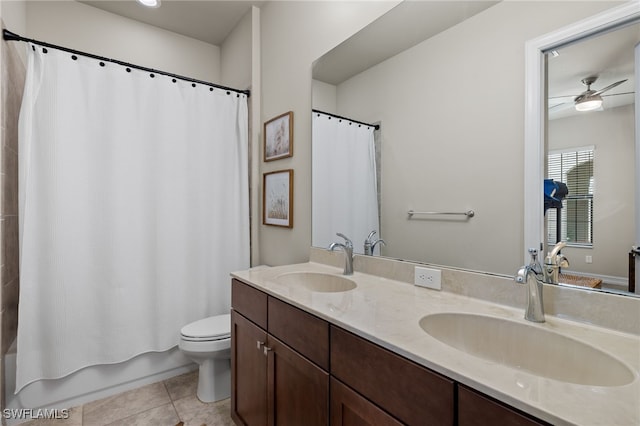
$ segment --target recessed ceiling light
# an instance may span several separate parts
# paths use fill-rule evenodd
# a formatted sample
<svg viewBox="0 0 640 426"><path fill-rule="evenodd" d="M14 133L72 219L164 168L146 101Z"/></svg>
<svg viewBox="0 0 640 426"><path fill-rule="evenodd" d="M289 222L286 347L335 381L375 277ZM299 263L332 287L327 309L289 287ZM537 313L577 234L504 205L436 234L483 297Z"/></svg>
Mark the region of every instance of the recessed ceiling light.
<svg viewBox="0 0 640 426"><path fill-rule="evenodd" d="M156 8L160 7L161 0L137 0L139 3L147 7L152 8Z"/></svg>

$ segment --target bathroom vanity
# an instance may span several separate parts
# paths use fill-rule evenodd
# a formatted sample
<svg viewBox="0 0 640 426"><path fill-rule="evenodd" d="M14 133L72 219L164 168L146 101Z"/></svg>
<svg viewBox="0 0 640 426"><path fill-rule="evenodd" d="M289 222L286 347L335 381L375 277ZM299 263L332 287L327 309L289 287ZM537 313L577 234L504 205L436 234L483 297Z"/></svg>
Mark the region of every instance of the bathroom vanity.
<svg viewBox="0 0 640 426"><path fill-rule="evenodd" d="M464 351L444 343L428 333L423 320L445 313L496 319L527 328L521 310L444 292L432 291L394 280L357 272L346 278L340 269L315 262L234 273L232 283L232 417L238 425L273 425L277 424L332 425L456 425L616 424L637 424L640 420L637 404L639 394L640 341L636 336L551 318L547 323L533 326L551 333L561 333L583 340L590 346L605 343L621 366L612 382L591 375L583 380L579 374L558 379L540 376L556 374L515 368ZM571 369L569 365L562 365L559 370ZM555 361L546 359L541 364Z"/></svg>

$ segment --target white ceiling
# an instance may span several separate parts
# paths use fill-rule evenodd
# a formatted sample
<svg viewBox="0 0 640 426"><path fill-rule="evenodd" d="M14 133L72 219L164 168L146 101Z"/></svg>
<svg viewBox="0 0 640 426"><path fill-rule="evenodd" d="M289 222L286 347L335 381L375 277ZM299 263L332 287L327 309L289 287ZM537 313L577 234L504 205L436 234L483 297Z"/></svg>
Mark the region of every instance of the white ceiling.
<svg viewBox="0 0 640 426"><path fill-rule="evenodd" d="M148 8L141 5L136 0L77 0L80 2L115 14L161 28L218 46L222 44L225 39L252 5L261 6L266 1L234 0L228 1L218 0L209 1L197 0L162 0L160 8Z"/></svg>
<svg viewBox="0 0 640 426"><path fill-rule="evenodd" d="M313 73L314 79L336 85L373 66L437 34L498 3L498 1L487 1L474 0L470 1L404 1L324 56L314 64Z"/></svg>

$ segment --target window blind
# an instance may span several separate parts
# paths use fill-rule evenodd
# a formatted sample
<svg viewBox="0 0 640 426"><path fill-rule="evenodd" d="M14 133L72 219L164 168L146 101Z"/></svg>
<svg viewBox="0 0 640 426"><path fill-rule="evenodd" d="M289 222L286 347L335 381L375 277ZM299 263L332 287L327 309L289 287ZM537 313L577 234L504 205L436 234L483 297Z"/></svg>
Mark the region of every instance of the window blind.
<svg viewBox="0 0 640 426"><path fill-rule="evenodd" d="M594 184L593 170L594 158L594 147L587 147L570 150L552 151L548 154L547 178L565 183L570 191L562 203L560 227L562 241L566 241L570 245L593 246L593 218ZM547 214L547 231L548 241L551 245L556 243L557 228L557 209L548 209Z"/></svg>

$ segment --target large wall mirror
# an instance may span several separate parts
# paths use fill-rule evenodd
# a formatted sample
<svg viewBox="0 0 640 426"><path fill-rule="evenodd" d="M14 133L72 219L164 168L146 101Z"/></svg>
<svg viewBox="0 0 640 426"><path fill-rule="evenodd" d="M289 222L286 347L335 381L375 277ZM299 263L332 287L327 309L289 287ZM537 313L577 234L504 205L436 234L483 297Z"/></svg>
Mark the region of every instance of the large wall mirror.
<svg viewBox="0 0 640 426"><path fill-rule="evenodd" d="M536 151L536 164L523 163L526 148L523 143L525 68L523 49L528 40L615 7L609 2L473 2L404 2L316 61L313 70L313 109L330 114L315 113L314 120L332 120L364 127L371 133L364 136L368 149L358 156L358 162L366 158L365 170L373 171L372 185L339 202L312 199L312 245L326 248L329 242L341 240L334 232L342 232L353 240L355 251L363 254L367 234L376 229L372 242L380 238L385 241L374 248L373 254L395 258L510 276L526 261L522 249L530 235L527 222L534 216L524 211L533 203L542 210L542 193L527 202L524 187L530 168L540 169L540 183L546 154ZM318 182L318 170L356 173L363 166L342 151L340 161L316 155L316 127L314 122L313 191L320 185L340 193L350 182L347 174L333 182L327 177ZM350 235L348 224L316 234L315 224L330 216L366 226ZM348 203L363 205L358 199L366 200L367 206L353 217L346 218L353 210ZM635 91L632 79L616 88L628 92ZM610 76L603 74L594 88L607 87ZM542 214L537 214L540 235L543 231ZM604 60L615 54L601 52ZM409 214L410 211L436 214ZM592 254L594 266L599 257ZM573 94L574 88L562 94ZM573 259L572 266L581 263Z"/></svg>
<svg viewBox="0 0 640 426"><path fill-rule="evenodd" d="M637 206L639 196L637 119L636 108L636 81L640 32L639 7L636 3L625 5L529 42L529 99L540 99L538 113L529 112L527 161L534 165L527 176L532 182L541 176L565 186L552 185L551 190L560 190L560 196L550 198L548 191L542 200L544 213L531 218L531 233L526 235L527 247L537 247L536 240L541 242L546 253L560 240L568 245L561 250L570 261L559 278L562 285L576 285L624 294L638 293L638 274L634 273L640 264L635 249L640 241L639 235L640 215ZM530 213L537 208L531 205L524 211Z"/></svg>

